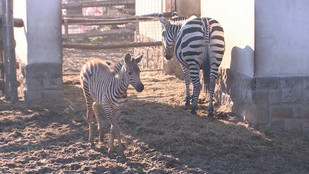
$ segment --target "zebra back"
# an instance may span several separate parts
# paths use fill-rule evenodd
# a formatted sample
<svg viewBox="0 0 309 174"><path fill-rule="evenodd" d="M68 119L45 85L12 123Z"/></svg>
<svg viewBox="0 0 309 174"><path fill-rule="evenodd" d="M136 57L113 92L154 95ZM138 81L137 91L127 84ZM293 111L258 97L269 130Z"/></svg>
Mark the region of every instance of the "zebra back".
<svg viewBox="0 0 309 174"><path fill-rule="evenodd" d="M213 76L216 80L218 73L218 67L220 66L224 52L225 45L224 42L224 32L222 27L218 21L214 19L206 17L193 18L195 19L188 20L184 23L177 37L175 48L178 55L180 51L185 56L179 61L184 64L189 64L188 62L193 61L189 56L204 54L203 56L195 60L196 62L203 63L199 65L201 65L203 70L204 78L204 84L206 88L209 85L211 76ZM199 51L197 40L201 45L203 41L205 46L203 52Z"/></svg>
<svg viewBox="0 0 309 174"><path fill-rule="evenodd" d="M97 75L102 73L107 74L111 74L112 72L110 68L110 64L99 59L92 59L85 63L82 68L80 73L81 81L84 82L89 80L92 76Z"/></svg>

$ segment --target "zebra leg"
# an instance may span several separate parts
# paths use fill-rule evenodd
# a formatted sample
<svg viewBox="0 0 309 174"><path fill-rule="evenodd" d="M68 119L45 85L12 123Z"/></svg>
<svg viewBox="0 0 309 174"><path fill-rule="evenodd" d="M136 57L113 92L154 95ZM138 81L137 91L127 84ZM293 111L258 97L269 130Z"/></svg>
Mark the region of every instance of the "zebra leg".
<svg viewBox="0 0 309 174"><path fill-rule="evenodd" d="M92 107L92 105L93 101L91 100L92 101L87 100L86 102L87 108L87 117L89 128L89 136L88 140L90 143L90 147L93 148L94 148L93 130L92 125L93 127L93 117L94 113Z"/></svg>
<svg viewBox="0 0 309 174"><path fill-rule="evenodd" d="M99 138L102 143L103 141L103 137L104 139L103 134L103 130L102 132L103 125L101 121L100 122L99 113L98 105L95 101L92 106L93 112L94 110L94 114L95 116L97 121L98 127Z"/></svg>
<svg viewBox="0 0 309 174"><path fill-rule="evenodd" d="M113 126L114 128L113 124L111 124L110 131L109 146L108 151L108 155L110 158L114 158L114 153L113 155L114 149L114 145L113 147L114 143L114 136L115 138L114 134L114 130Z"/></svg>
<svg viewBox="0 0 309 174"><path fill-rule="evenodd" d="M117 110L116 112L112 107L109 107L105 105L105 107L103 108L111 124L110 136L109 143L108 155L112 158L115 156L113 155L114 149L114 138L117 138L118 142L119 149L118 150L118 156L119 154L122 158L123 156L123 148L121 143L120 128L119 124L118 123L119 113L121 113Z"/></svg>
<svg viewBox="0 0 309 174"><path fill-rule="evenodd" d="M116 119L115 123L117 126L118 127L117 132L115 132L116 134L115 135L118 141L118 155L122 157L124 157L124 149L122 145L121 138L121 129L118 123L118 122L120 115L121 111L118 109L119 110L115 111L115 115Z"/></svg>
<svg viewBox="0 0 309 174"><path fill-rule="evenodd" d="M197 105L198 98L200 93L201 86L200 82L199 75L198 73L193 73L193 71L196 72L196 71L190 69L190 74L193 85L193 94L192 103L191 114L196 115ZM199 69L197 69L197 72L199 72Z"/></svg>
<svg viewBox="0 0 309 174"><path fill-rule="evenodd" d="M108 151L109 156L112 157L113 157L114 146L113 148L113 146L114 138L117 138L118 142L118 154L119 156L124 157L124 151L121 141L120 127L118 123L116 122L115 122L111 124L111 134L110 143L110 147Z"/></svg>
<svg viewBox="0 0 309 174"><path fill-rule="evenodd" d="M213 76L210 77L209 90L209 100L208 113L208 117L211 118L213 117L213 97L215 86L216 78Z"/></svg>
<svg viewBox="0 0 309 174"><path fill-rule="evenodd" d="M188 110L188 108L190 105L190 93L189 89L190 85L189 81L188 70L185 66L181 65L184 75L185 84L186 88L186 101L184 106L186 110L187 108Z"/></svg>

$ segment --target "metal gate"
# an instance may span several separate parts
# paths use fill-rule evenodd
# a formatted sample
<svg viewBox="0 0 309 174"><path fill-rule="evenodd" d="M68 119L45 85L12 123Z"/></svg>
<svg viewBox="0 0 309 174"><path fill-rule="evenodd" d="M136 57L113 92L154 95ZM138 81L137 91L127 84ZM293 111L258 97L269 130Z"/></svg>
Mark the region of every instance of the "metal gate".
<svg viewBox="0 0 309 174"><path fill-rule="evenodd" d="M15 51L15 44L13 27L23 27L23 21L20 19L13 19L13 1L9 0L0 0L1 9L0 7L1 14L1 18L0 23L1 24L0 31L1 38L0 57L0 92L1 90L0 96L4 96L6 101L10 101L12 103L16 102L18 99L17 89L19 85L16 76L16 70L18 66L16 62Z"/></svg>

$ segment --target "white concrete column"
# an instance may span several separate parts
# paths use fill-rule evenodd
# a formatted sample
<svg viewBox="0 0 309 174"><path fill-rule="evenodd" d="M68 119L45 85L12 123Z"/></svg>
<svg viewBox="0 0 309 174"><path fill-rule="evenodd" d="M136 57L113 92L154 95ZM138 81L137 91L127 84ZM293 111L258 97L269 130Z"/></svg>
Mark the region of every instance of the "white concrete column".
<svg viewBox="0 0 309 174"><path fill-rule="evenodd" d="M62 48L61 25L61 2L52 0L47 1L33 0L20 1L14 0L14 18L23 18L25 27L20 29L15 29L15 37L17 46L16 51L17 58L21 64L21 68L19 78L22 83L21 87L24 92L25 102L29 102L37 100L60 100L62 97Z"/></svg>

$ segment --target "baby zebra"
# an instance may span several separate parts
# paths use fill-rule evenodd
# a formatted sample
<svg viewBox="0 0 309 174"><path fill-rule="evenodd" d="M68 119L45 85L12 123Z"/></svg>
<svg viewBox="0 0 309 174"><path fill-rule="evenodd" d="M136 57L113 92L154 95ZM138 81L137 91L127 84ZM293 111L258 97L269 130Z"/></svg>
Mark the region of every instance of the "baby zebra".
<svg viewBox="0 0 309 174"><path fill-rule="evenodd" d="M124 63L116 65L113 70L106 62L98 60L90 60L82 67L80 75L81 79L81 84L84 94L86 100L87 110L87 116L89 127L89 140L92 149L94 146L94 142L92 130L93 116L94 114L96 118L98 125L99 137L102 142L103 140L102 124L99 118L98 109L98 105L102 105L103 109L109 120L111 124L108 154L111 157L115 156L113 154L114 148L113 146L114 142L114 138L117 138L119 147L118 154L123 157L124 156L123 147L121 143L121 139L120 128L118 121L120 114L120 108L127 100L127 90L130 83L133 86L137 92L143 91L144 87L140 80L140 70L137 64L141 61L143 54L137 58L131 58L131 54L126 54L124 59ZM120 65L122 65L120 69Z"/></svg>

